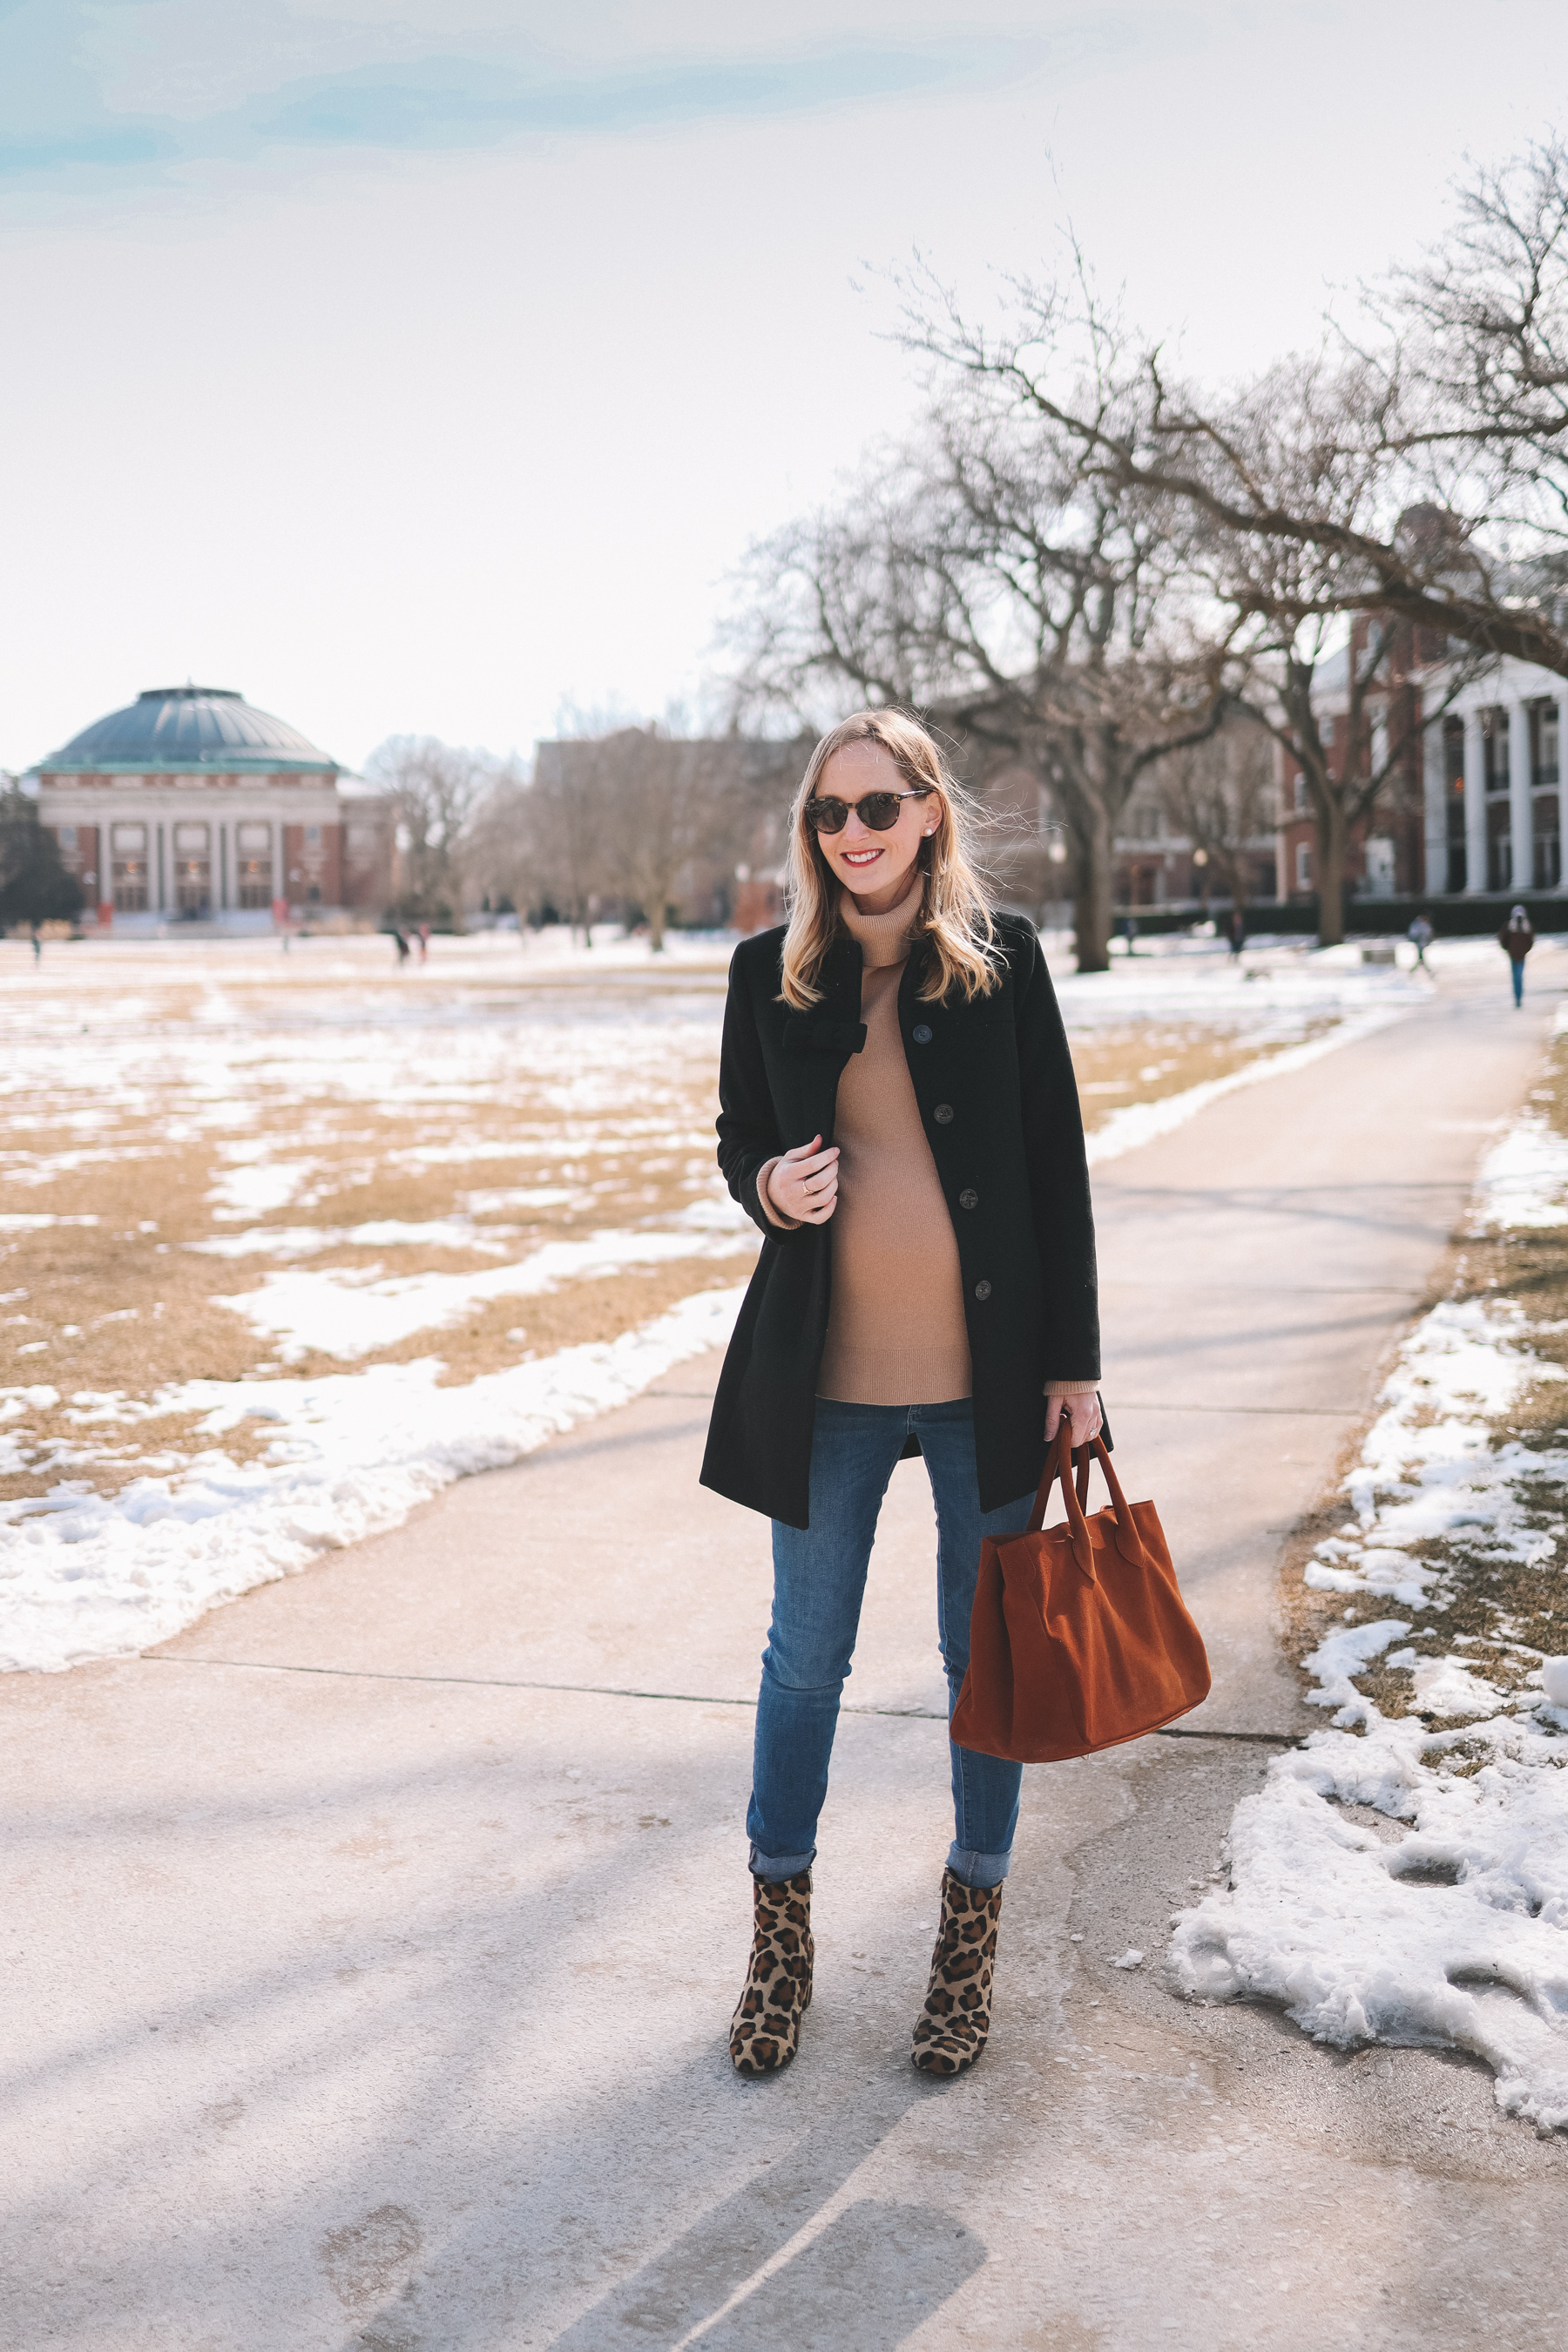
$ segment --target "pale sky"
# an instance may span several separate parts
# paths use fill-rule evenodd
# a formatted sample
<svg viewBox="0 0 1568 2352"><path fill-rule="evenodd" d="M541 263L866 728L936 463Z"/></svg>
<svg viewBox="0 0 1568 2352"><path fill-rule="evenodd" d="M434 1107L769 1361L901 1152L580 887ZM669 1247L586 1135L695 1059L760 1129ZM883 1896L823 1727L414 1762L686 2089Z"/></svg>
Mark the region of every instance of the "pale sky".
<svg viewBox="0 0 1568 2352"><path fill-rule="evenodd" d="M920 248L979 306L1000 276L1052 267L1068 215L1105 280L1205 370L1237 372L1313 338L1324 301L1437 232L1447 183L1467 153L1496 160L1544 131L1568 81L1568 9L1554 0L1273 0L1273 5L1090 6L1053 0L799 0L764 9L736 0L578 1L574 8L479 0L0 0L0 766L23 769L142 688L185 680L239 688L351 765L398 731L526 753L567 700L655 712L702 690L731 571L749 541L816 500L910 409L908 364L879 336L891 308L877 272Z"/></svg>

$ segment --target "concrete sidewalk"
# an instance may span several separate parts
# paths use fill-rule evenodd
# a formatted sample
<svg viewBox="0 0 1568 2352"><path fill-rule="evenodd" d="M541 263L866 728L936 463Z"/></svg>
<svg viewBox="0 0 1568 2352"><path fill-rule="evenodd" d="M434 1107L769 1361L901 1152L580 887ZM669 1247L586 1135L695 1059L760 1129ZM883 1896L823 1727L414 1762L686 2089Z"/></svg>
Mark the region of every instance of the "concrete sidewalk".
<svg viewBox="0 0 1568 2352"><path fill-rule="evenodd" d="M766 1526L695 1486L712 1361L507 1472L467 1482L395 1534L232 1605L144 1660L0 1684L13 1838L4 1938L8 2086L0 2148L8 2218L4 2341L115 2352L458 2352L674 2347L1145 2351L1145 2347L1525 2347L1554 2324L1568 2274L1560 2226L1568 2151L1499 2117L1482 2072L1427 2053L1328 2053L1266 2011L1184 2008L1158 1982L1168 1915L1214 1867L1233 1805L1305 1717L1274 1645L1275 1569L1282 1535L1323 1487L1389 1347L1439 1268L1488 1126L1528 1087L1560 975L1545 949L1527 1015L1456 979L1406 1022L1212 1108L1098 1179L1110 1407L1131 1490L1155 1495L1217 1670L1213 1699L1173 1737L1028 1776L990 2051L973 2076L931 2083L908 2064L949 1826L929 1496L920 1464L900 1465L885 1516L816 1869L817 1990L796 2064L773 2082L737 2083L723 2045L750 1931L742 1819L768 1584Z"/></svg>

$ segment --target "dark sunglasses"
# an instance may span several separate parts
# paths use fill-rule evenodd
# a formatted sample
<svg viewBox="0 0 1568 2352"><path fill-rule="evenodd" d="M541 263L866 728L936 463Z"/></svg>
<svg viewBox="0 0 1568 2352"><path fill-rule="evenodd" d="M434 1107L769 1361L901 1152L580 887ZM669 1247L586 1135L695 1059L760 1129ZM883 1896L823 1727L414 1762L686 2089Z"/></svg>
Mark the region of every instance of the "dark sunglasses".
<svg viewBox="0 0 1568 2352"><path fill-rule="evenodd" d="M804 814L806 823L816 833L837 834L845 828L852 810L868 828L879 833L892 828L898 821L901 803L909 799L929 797L931 788L916 788L907 792L874 791L864 795L852 804L833 797L813 797L805 805Z"/></svg>

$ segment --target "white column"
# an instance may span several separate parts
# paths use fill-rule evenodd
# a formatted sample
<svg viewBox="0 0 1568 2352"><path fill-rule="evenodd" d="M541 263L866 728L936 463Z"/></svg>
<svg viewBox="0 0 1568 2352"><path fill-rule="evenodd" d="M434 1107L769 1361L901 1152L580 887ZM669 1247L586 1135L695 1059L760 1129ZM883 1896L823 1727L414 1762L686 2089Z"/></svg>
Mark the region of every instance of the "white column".
<svg viewBox="0 0 1568 2352"><path fill-rule="evenodd" d="M1557 703L1559 835L1561 869L1558 887L1560 891L1568 890L1568 690L1559 695Z"/></svg>
<svg viewBox="0 0 1568 2352"><path fill-rule="evenodd" d="M1532 781L1529 709L1521 699L1508 705L1510 738L1510 801L1512 848L1510 890L1518 893L1533 888L1533 856Z"/></svg>
<svg viewBox="0 0 1568 2352"><path fill-rule="evenodd" d="M1484 892L1487 887L1487 821L1483 732L1479 710L1468 710L1464 715L1464 765L1467 863L1467 896Z"/></svg>
<svg viewBox="0 0 1568 2352"><path fill-rule="evenodd" d="M1431 897L1447 888L1447 820L1444 721L1436 718L1426 727L1423 736L1423 767L1425 829L1425 893Z"/></svg>

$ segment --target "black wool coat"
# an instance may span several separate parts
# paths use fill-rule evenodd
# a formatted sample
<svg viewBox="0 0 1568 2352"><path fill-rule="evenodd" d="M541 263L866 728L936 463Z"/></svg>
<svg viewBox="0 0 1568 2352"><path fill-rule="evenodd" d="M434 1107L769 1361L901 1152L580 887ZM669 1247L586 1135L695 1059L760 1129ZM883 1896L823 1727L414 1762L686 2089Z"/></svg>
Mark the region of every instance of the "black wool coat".
<svg viewBox="0 0 1568 2352"><path fill-rule="evenodd" d="M1099 1381L1098 1277L1081 1114L1064 1027L1036 930L1016 916L996 919L1005 973L990 996L934 1005L918 1001L921 951L911 955L900 982L898 1018L913 1087L957 1239L972 1365L980 1507L994 1509L1036 1487L1045 1465L1043 1388L1048 1380ZM818 976L825 1000L805 1015L781 1001L783 928L744 940L732 957L722 1045L718 1160L731 1191L765 1236L718 1385L700 1480L721 1494L801 1529L808 1525L809 1469L818 1373L829 1316L832 1222L781 1232L757 1199L757 1172L773 1157L821 1137L832 1142L839 1075L867 1036L859 1018L862 950L851 938L834 944Z"/></svg>

